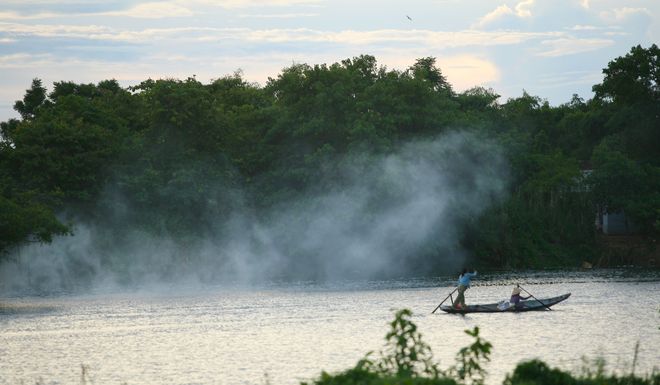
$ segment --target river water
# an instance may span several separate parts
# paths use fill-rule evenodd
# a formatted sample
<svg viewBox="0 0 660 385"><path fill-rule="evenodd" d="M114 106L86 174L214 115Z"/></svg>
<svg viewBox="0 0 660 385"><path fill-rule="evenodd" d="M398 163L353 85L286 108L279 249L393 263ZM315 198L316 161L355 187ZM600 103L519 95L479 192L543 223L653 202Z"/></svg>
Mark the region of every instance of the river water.
<svg viewBox="0 0 660 385"><path fill-rule="evenodd" d="M294 384L313 378L323 370L333 372L351 367L369 351L381 349L395 309L410 308L425 342L432 347L436 360L443 369L453 364L456 352L472 340L463 330L479 325L482 337L493 344L492 360L488 365L488 384L499 384L520 360L539 358L562 369L577 370L582 364L581 357L604 358L612 370L627 372L631 370L635 346L639 342L636 374L648 373L660 365L660 273L653 271L602 270L590 272L533 272L498 274L479 277L466 295L468 303L496 302L507 297L516 282L539 298L571 292L572 296L549 311L499 314L477 314L462 316L431 312L453 287L453 280L448 277L383 281L324 283L304 282L280 284L275 283L252 288L217 286L195 287L154 287L126 292L71 294L43 297L0 298L0 384L79 384L83 365L94 384Z"/></svg>

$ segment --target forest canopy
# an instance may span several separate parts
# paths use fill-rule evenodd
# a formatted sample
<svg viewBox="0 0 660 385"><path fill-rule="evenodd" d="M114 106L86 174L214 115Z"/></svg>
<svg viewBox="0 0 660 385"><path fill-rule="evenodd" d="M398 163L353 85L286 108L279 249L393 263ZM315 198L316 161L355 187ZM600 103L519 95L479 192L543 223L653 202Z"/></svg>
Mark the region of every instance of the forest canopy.
<svg viewBox="0 0 660 385"><path fill-rule="evenodd" d="M28 242L46 242L75 232L78 222L104 227L110 240L122 240L128 230L159 236L164 235L185 247L222 230L238 209L254 218L272 216L283 207L301 205L316 193L334 191L340 194L356 174L372 172L375 160L402 153L414 158L415 151L404 150L411 143L445 141L447 146L426 148L483 168L498 161L483 148L485 142L500 149L505 163L501 189L491 189L488 205L462 218L454 235L474 263L495 267L534 267L567 264L596 252L594 217L598 211L625 212L641 235L655 237L660 231L660 49L654 44L648 48L638 46L607 64L602 82L593 86L594 98L587 100L575 95L566 103L553 107L541 97L526 93L502 102L495 90L477 87L459 93L453 89L432 57L420 58L403 72L379 66L374 56L363 55L328 65L293 64L262 86L245 81L240 72L203 84L195 78L147 80L133 87L122 88L115 79L91 84L57 81L49 91L37 78L14 107L21 117L0 123L0 261ZM431 241L414 249L413 263L430 273L442 269L433 259L446 250ZM460 184L463 170L452 164L447 183ZM369 203L390 199L386 185ZM456 132L469 133L469 138L451 139ZM460 154L450 154L450 148L460 148ZM371 225L379 226L377 215Z"/></svg>

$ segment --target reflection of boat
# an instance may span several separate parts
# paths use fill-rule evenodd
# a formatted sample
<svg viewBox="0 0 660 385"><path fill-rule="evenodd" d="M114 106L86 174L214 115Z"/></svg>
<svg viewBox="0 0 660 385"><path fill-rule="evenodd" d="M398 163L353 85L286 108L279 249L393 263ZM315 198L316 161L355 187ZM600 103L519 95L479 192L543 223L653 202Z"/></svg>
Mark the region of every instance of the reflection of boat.
<svg viewBox="0 0 660 385"><path fill-rule="evenodd" d="M518 312L538 310L544 310L568 298L572 293L568 293L563 295L546 299L521 301L517 306L507 306L508 302L504 302L488 304L467 305L465 308L459 308L459 309L446 305L441 306L440 309L448 313L464 313L487 312Z"/></svg>

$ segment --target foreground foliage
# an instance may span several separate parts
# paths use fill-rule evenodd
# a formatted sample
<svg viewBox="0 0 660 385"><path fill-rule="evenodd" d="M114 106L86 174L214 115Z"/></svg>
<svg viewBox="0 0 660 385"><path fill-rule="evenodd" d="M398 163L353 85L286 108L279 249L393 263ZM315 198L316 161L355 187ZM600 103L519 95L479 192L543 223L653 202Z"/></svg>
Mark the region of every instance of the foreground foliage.
<svg viewBox="0 0 660 385"><path fill-rule="evenodd" d="M318 380L313 381L314 385L356 384L375 385L379 384L442 385L483 385L487 373L483 365L490 359L491 344L479 338L479 328L475 326L474 330L466 330L467 334L475 338L475 342L469 346L460 350L456 358L456 364L446 370L441 370L433 360L432 350L422 339L417 327L411 320L412 312L406 308L397 312L394 320L390 324L391 329L386 336L386 345L377 358L373 358L371 352L353 368L334 375L323 372Z"/></svg>
<svg viewBox="0 0 660 385"><path fill-rule="evenodd" d="M407 308L397 312L391 324L391 330L387 333L385 349L381 351L378 358L372 358L370 353L353 368L334 374L322 372L319 378L313 381L312 385L484 385L487 373L485 366L490 359L492 345L480 337L478 327L464 331L474 338L474 342L457 353L455 365L443 371L433 360L432 350L422 339L417 327L410 319L412 313ZM605 372L603 359L587 362L581 373L576 375L555 368L551 368L544 362L535 360L519 363L511 374L507 375L503 385L660 385L660 373L655 373L648 377L640 377L633 374L625 376L610 375ZM303 382L302 385L311 385Z"/></svg>
<svg viewBox="0 0 660 385"><path fill-rule="evenodd" d="M654 374L647 378L631 375L622 376L612 375L608 375L601 371L579 375L572 375L571 373L555 368L551 368L544 362L537 360L534 360L518 364L513 373L507 376L503 385L656 385L660 384L660 374Z"/></svg>

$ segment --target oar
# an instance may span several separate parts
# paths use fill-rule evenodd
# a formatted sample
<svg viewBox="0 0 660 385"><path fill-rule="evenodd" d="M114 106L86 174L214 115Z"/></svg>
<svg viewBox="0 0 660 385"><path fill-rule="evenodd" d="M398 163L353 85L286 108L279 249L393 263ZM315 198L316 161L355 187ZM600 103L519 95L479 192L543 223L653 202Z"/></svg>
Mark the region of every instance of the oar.
<svg viewBox="0 0 660 385"><path fill-rule="evenodd" d="M552 310L551 308L546 305L541 301L539 300L526 290L523 288L518 284L517 283L517 287L521 289L526 292L530 296L544 306L546 309L551 310Z"/></svg>
<svg viewBox="0 0 660 385"><path fill-rule="evenodd" d="M432 314L434 314L441 305L459 288L457 287L451 292L450 292L448 296L432 311Z"/></svg>

